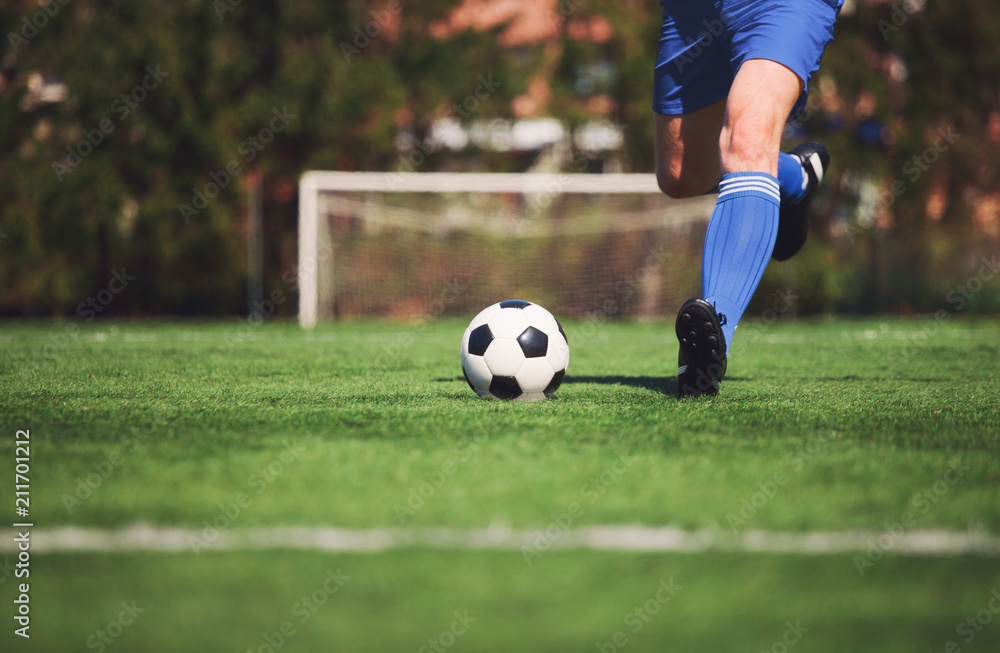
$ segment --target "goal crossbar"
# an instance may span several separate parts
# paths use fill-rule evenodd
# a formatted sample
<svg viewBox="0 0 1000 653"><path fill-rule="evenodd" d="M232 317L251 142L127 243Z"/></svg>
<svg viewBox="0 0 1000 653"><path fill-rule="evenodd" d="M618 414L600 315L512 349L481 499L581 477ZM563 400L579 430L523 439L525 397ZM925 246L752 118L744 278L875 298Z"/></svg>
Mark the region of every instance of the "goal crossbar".
<svg viewBox="0 0 1000 653"><path fill-rule="evenodd" d="M520 193L591 193L604 194L659 193L654 174L520 173L436 173L343 172L308 171L300 179L300 188L315 192L327 190L351 191L406 192L469 192Z"/></svg>
<svg viewBox="0 0 1000 653"><path fill-rule="evenodd" d="M654 174L518 173L468 173L344 172L308 171L301 176L299 187L299 227L298 246L299 322L305 329L315 326L319 317L319 221L325 205L320 203L320 195L324 193L478 193L517 194L545 201L567 194L600 195L655 194L660 193ZM618 223L637 229L688 221L708 211L715 198L677 202L670 216L634 215ZM411 222L404 210L397 210L390 218ZM531 236L534 226L519 227L521 236ZM590 228L582 224L572 230L586 231ZM352 200L346 198L338 200L341 204L349 204ZM322 252L327 256L333 256L333 252Z"/></svg>

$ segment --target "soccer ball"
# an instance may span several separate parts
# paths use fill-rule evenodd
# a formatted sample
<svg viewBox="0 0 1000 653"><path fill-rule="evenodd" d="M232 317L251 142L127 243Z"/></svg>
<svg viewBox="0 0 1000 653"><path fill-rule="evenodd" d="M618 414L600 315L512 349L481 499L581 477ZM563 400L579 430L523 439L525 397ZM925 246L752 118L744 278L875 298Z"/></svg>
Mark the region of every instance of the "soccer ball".
<svg viewBox="0 0 1000 653"><path fill-rule="evenodd" d="M568 340L562 326L551 313L539 305L521 300L507 300L487 307L472 320L461 340L461 360L464 376L469 385L480 397L513 400L538 400L551 397L565 376L569 358Z"/></svg>

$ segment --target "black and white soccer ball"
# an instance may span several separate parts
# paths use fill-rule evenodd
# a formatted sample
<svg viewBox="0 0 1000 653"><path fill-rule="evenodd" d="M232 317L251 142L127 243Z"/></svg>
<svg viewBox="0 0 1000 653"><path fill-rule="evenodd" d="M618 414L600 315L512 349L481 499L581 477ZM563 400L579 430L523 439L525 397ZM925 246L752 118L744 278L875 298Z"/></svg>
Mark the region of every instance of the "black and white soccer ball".
<svg viewBox="0 0 1000 653"><path fill-rule="evenodd" d="M538 400L551 397L565 377L569 359L568 341L565 331L553 315L541 306L522 300L506 300L487 307L474 318L464 333L461 344L461 362L466 381L480 397L513 400Z"/></svg>

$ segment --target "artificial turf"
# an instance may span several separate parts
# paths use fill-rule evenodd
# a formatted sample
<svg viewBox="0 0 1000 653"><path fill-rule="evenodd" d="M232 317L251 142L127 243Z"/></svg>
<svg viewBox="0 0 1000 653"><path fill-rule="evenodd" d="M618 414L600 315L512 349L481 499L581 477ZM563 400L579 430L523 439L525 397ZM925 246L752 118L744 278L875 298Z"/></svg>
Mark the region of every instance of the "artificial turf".
<svg viewBox="0 0 1000 653"><path fill-rule="evenodd" d="M291 322L37 323L0 323L0 409L5 421L4 460L13 461L15 429L31 430L31 517L36 526L203 525L225 515L224 528L291 525L543 528L577 505L572 524L639 524L721 529L827 530L892 528L909 514L908 528L1000 531L1000 372L996 321L877 318L747 324L733 345L728 375L719 397L677 401L672 375L677 347L669 324L568 322L571 356L568 377L552 401L533 403L486 402L476 397L462 379L457 350L465 322L444 319L420 325L347 321L304 332ZM651 555L551 551L530 567L519 553L416 551L346 556L285 552L189 554L50 554L37 556L36 607L40 650L86 650L89 633L116 616L119 601L135 599L151 611L122 635L120 650L257 650L299 597L331 566L355 569L338 605L287 642L287 650L416 650L449 625L448 613L466 608L483 619L454 643L455 650L592 650L625 629L630 650L757 651L781 639L785 621L803 618L802 650L941 650L955 635L956 622L986 605L1000 582L995 559L984 557L909 559L888 555L862 577L849 556ZM647 600L666 576L688 579L684 591L634 635L623 622L632 602ZM960 650L995 650L1000 626L992 625ZM13 486L13 463L0 467L2 487Z"/></svg>
<svg viewBox="0 0 1000 653"><path fill-rule="evenodd" d="M949 323L928 340L919 339L921 321L883 320L777 324L736 342L723 392L716 398L677 401L671 371L676 346L666 324L570 324L570 371L555 400L535 403L487 402L476 397L461 378L457 346L464 324L446 320L418 328L376 323L333 324L308 333L289 323L263 325L236 342L239 323L90 326L82 329L60 349L46 348L66 327L0 325L0 400L9 435L1 446L12 454L14 429L32 430L32 515L39 524L119 525L139 521L196 526L241 492L253 499L237 520L241 526L283 523L365 527L408 524L482 526L498 520L519 528L544 524L575 500L587 508L577 522L730 528L727 517L773 481L779 488L746 526L774 529L880 528L908 509L920 511L919 527L1000 531L1000 378L997 324L985 321ZM410 515L397 510L415 490L428 495L428 481L434 490ZM14 468L6 464L0 472L6 488Z"/></svg>
<svg viewBox="0 0 1000 653"><path fill-rule="evenodd" d="M640 554L549 552L527 567L519 553L409 550L378 554L342 555L281 551L201 554L53 555L39 559L33 590L33 639L4 650L87 651L101 646L100 633L117 635L106 651L254 651L484 651L622 651L735 653L767 651L939 653L952 641L965 653L997 651L1000 646L1000 569L977 558L885 558L861 578L849 556L780 556L745 554ZM124 628L109 627L124 610L122 602L142 611Z"/></svg>

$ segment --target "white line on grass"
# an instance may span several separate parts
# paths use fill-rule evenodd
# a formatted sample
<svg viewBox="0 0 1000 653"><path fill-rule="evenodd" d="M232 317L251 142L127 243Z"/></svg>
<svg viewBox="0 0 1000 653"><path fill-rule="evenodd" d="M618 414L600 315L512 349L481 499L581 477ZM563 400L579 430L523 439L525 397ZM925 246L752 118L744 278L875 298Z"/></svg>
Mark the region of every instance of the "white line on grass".
<svg viewBox="0 0 1000 653"><path fill-rule="evenodd" d="M952 556L968 554L1000 556L1000 536L977 532L917 531L891 534L884 531L795 532L747 531L737 536L710 530L688 531L672 527L602 526L566 530L554 538L540 530L513 530L495 527L484 529L414 528L349 529L299 526L235 529L219 532L213 541L206 542L202 530L139 524L111 530L79 527L37 528L31 530L31 548L35 553L161 551L166 552L192 552L196 541L198 550L231 551L235 550L280 549L359 553L411 548L463 550L510 550L550 548L634 552L689 552L724 551L754 553L825 555L864 552L874 547L887 553L921 556ZM15 530L0 531L0 553L16 552ZM544 548L536 548L537 542L544 542Z"/></svg>

